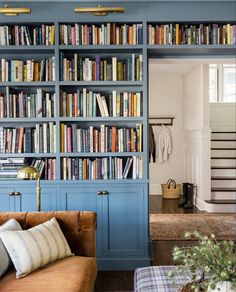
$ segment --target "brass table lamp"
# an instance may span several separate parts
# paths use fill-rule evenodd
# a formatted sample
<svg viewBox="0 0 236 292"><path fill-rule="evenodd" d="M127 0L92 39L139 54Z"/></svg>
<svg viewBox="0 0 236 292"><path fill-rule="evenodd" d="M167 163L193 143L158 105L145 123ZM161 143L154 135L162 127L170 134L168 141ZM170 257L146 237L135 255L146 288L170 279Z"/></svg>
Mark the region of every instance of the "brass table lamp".
<svg viewBox="0 0 236 292"><path fill-rule="evenodd" d="M22 179L28 180L32 180L37 179L37 211L40 211L41 209L41 196L40 179L40 174L38 170L35 167L31 166L25 166L20 169L19 169L17 174L17 178Z"/></svg>

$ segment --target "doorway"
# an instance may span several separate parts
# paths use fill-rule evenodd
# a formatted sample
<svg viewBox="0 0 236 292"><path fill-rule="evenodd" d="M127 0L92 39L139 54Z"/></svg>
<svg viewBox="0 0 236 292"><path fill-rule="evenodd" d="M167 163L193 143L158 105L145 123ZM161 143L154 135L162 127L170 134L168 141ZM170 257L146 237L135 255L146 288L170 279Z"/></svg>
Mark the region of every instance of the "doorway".
<svg viewBox="0 0 236 292"><path fill-rule="evenodd" d="M160 117L174 117L173 125L168 127L171 133L172 145L171 153L167 160L162 162L158 161L158 153L155 158L150 154L149 173L150 183L149 187L150 201L150 213L188 213L202 211L211 211L205 202L211 198L211 159L210 144L211 136L210 121L212 117L208 115L212 112L212 104L209 103L209 64L235 64L235 60L229 59L149 59L149 117L153 118ZM162 200L161 184L167 182L170 178L181 184L187 181L196 185L195 197L194 198L195 207L190 210L185 210L178 208L178 200ZM152 126L154 137L158 131L158 126ZM235 108L235 103L231 105Z"/></svg>

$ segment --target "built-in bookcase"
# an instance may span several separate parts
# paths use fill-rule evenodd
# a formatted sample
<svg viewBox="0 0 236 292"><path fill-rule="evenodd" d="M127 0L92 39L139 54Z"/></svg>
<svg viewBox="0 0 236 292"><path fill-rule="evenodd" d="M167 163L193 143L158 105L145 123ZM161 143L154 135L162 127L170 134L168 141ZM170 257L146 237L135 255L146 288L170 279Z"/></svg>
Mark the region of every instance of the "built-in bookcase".
<svg viewBox="0 0 236 292"><path fill-rule="evenodd" d="M95 24L74 24L59 24L60 38L60 64L60 117L67 117L64 123L61 119L60 126L61 168L61 179L78 180L104 180L143 179L144 166L143 137L143 63L142 50L134 46L142 44L142 24L117 24L113 23ZM114 47L129 46L128 50L114 50ZM131 90L138 84L137 90ZM107 46L105 52L103 46ZM73 123L68 122L72 118Z"/></svg>
<svg viewBox="0 0 236 292"><path fill-rule="evenodd" d="M0 117L1 121L0 126L0 140L1 164L0 177L1 181L12 179L16 179L17 170L24 164L29 164L37 167L41 174L41 178L47 180L56 180L56 119L57 115L56 108L57 104L56 93L55 44L55 23L19 23L15 24L9 23L0 24Z"/></svg>
<svg viewBox="0 0 236 292"><path fill-rule="evenodd" d="M29 24L23 24L5 24L0 26L0 42L1 48L0 71L0 117L2 121L0 131L0 149L2 156L0 178L14 177L23 162L37 167L41 173L41 179L74 180L90 180L143 179L145 158L143 148L143 58L141 46L143 42L143 23L89 23ZM113 49L120 46L120 50ZM50 157L54 153L56 157Z"/></svg>

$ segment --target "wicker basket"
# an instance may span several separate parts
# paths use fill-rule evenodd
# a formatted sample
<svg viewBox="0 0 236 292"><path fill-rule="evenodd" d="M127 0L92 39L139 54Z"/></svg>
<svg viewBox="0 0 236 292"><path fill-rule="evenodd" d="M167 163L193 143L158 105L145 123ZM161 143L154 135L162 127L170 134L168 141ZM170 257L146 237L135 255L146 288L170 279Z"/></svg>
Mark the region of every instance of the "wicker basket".
<svg viewBox="0 0 236 292"><path fill-rule="evenodd" d="M161 183L162 191L163 198L168 199L178 199L180 196L181 188L181 184L176 184L175 180L169 179L166 184L162 184Z"/></svg>

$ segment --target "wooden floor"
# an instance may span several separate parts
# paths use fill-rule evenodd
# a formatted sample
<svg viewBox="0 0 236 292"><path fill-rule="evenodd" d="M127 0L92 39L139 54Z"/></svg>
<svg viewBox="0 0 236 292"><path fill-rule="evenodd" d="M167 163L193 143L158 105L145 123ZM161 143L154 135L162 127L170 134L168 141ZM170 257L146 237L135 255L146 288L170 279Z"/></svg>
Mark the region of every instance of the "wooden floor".
<svg viewBox="0 0 236 292"><path fill-rule="evenodd" d="M100 291L104 292L111 291L133 291L133 277L134 271L108 271L106 272L98 272L98 275L95 287L96 292ZM152 258L151 265L169 265L173 264L171 257L171 251L175 245L181 246L185 246L190 244L193 245L196 243L193 241L153 241L152 244ZM200 211L196 208L186 210L182 208L178 208L179 200L172 200L162 199L162 196L152 195L149 201L149 209L150 213L174 214L195 213L200 213Z"/></svg>

